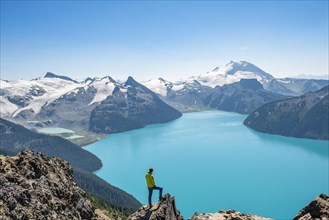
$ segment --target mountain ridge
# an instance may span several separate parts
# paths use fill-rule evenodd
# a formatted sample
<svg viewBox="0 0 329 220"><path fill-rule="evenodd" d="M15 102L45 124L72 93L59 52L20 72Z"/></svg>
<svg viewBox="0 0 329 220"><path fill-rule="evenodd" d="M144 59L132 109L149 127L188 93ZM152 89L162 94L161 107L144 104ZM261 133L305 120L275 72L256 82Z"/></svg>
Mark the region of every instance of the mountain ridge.
<svg viewBox="0 0 329 220"><path fill-rule="evenodd" d="M97 133L98 132L113 133L120 132L143 127L149 124L169 122L182 116L180 112L166 104L154 93L146 87L138 83L130 76L124 85L127 89L123 92L118 88L113 92L112 96L108 96L105 100L101 102L99 106L95 107L91 113L90 118L90 130Z"/></svg>
<svg viewBox="0 0 329 220"><path fill-rule="evenodd" d="M71 77L57 75L53 73L49 72L48 71L44 77L45 78L57 78L65 80L75 82L73 83L78 83L77 81L70 78Z"/></svg>
<svg viewBox="0 0 329 220"><path fill-rule="evenodd" d="M212 71L202 75L188 78L173 82L168 81L161 77L155 80L139 83L130 75L125 82L118 82L109 76L88 78L80 83L65 76L59 76L48 72L45 77L27 81L22 80L10 81L1 80L0 97L0 116L30 128L38 130L42 127L57 127L66 128L88 136L98 133L119 132L142 127L149 123L158 123L165 122L156 114L167 115L158 108L163 108L170 112L175 112L171 107L181 112L201 111L215 109L237 112L241 114L248 114L261 105L286 96L296 96L311 91L315 91L329 84L328 80L312 80L288 78L278 79L251 63L244 61L236 62L232 61L222 68L216 68ZM235 84L247 82L249 80L256 80L263 86L263 94L257 94L260 88L249 88L249 98L243 93L244 87L237 88ZM112 108L113 115L108 114L108 123L114 123L116 127L106 128L105 122L97 119L106 108ZM142 120L136 118L137 111L141 114L148 109L154 119L148 121L145 113ZM237 95L224 96L221 91L229 91L235 88ZM171 120L181 116L176 112ZM121 104L121 107L115 109L113 105ZM251 97L255 97L257 103L252 102ZM137 106L141 109L127 110ZM161 100L169 106L159 104ZM149 98L145 99L147 92ZM225 101L225 105L219 104ZM154 94L158 95L159 101Z"/></svg>
<svg viewBox="0 0 329 220"><path fill-rule="evenodd" d="M214 90L205 100L206 105L212 108L225 111L236 112L242 114L248 114L252 112L258 108L266 103L287 98L286 96L281 95L273 93L264 89L262 84L255 79L241 79L241 81L219 87L221 86L217 86Z"/></svg>
<svg viewBox="0 0 329 220"><path fill-rule="evenodd" d="M273 102L266 104L256 110L245 119L244 124L245 125L257 131L266 133L283 135L286 136L329 140L329 86L327 86L315 92L310 92L298 97L293 97L291 98Z"/></svg>
<svg viewBox="0 0 329 220"><path fill-rule="evenodd" d="M140 208L134 213L128 216L127 220L184 220L184 217L180 215L180 211L177 209L176 204L175 198L169 194L165 194L151 209L146 204ZM324 194L320 194L308 205L303 208L293 219L296 220L303 220L320 219L325 220L329 218L329 197ZM264 217L253 214L249 214L241 213L237 211L233 210L221 210L214 213L200 213L196 212L192 217L188 218L188 220L272 220L272 218Z"/></svg>

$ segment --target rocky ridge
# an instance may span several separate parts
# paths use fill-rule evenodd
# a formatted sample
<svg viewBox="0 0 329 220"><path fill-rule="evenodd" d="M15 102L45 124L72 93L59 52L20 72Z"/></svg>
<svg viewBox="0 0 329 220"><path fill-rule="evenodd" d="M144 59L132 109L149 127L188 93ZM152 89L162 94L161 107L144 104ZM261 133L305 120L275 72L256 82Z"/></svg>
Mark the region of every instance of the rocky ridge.
<svg viewBox="0 0 329 220"><path fill-rule="evenodd" d="M93 79L89 78L82 82L78 82L66 76L59 76L48 72L44 77L28 81L24 80L8 81L0 80L0 102L1 106L0 113L0 117L13 121L29 128L38 130L42 127L57 127L69 129L87 135L94 132L101 133L109 133L125 131L142 127L149 124L167 122L179 118L181 113L169 106L150 90L138 83L130 76L125 83L117 82L110 77L96 78ZM106 120L101 119L106 116Z"/></svg>
<svg viewBox="0 0 329 220"><path fill-rule="evenodd" d="M170 194L166 194L165 196L160 199L158 203L157 203L150 209L146 205L137 210L137 211L128 217L127 220L183 220L184 218L176 208L175 199ZM329 220L329 197L323 194L321 194L313 201L307 206L300 211L293 220ZM187 220L271 220L271 218L263 217L252 214L246 214L238 212L234 210L221 210L215 213L196 213L190 218Z"/></svg>
<svg viewBox="0 0 329 220"><path fill-rule="evenodd" d="M127 220L183 220L184 218L180 215L180 211L176 209L176 207L175 198L170 195L171 194L166 194L160 199L158 203L157 203L150 209L149 210L148 206L143 206L134 213L127 218Z"/></svg>
<svg viewBox="0 0 329 220"><path fill-rule="evenodd" d="M98 216L90 202L86 197L86 193L75 184L73 177L73 171L71 167L67 162L55 157L49 158L40 153L36 153L32 151L24 151L13 157L0 157L0 219L91 219L105 219Z"/></svg>
<svg viewBox="0 0 329 220"><path fill-rule="evenodd" d="M99 210L95 210L90 201L86 196L85 192L76 185L72 176L73 172L72 168L67 162L55 157L50 158L45 156L41 153L37 153L32 151L24 151L13 157L0 156L0 219L89 219L93 220L98 219L111 219ZM183 220L184 218L176 207L175 198L169 194L165 194L150 210L146 205L141 207L134 213L127 218L127 220ZM329 220L329 196L322 194L299 212L293 220L309 220L314 219L325 220ZM269 220L271 219L251 214L245 214L232 210L222 211L214 213L196 213L188 220Z"/></svg>
<svg viewBox="0 0 329 220"><path fill-rule="evenodd" d="M197 213L192 216L193 217L188 219L191 220L271 220L271 218L267 218L249 214L245 214L238 212L234 210L228 210L226 211L222 210L216 213Z"/></svg>
<svg viewBox="0 0 329 220"><path fill-rule="evenodd" d="M257 109L245 119L244 124L249 127L257 131L267 133L280 135L314 139L320 139L329 140L329 86L327 86L315 92L310 92L298 97L276 101L266 104Z"/></svg>
<svg viewBox="0 0 329 220"><path fill-rule="evenodd" d="M182 113L171 107L164 102L153 92L141 84L137 82L130 76L124 85L125 89L123 90L118 87L115 88L111 96L109 96L96 107L93 110L90 115L90 125L89 130L98 133L112 133L121 132L144 127L150 124L169 122L182 116Z"/></svg>
<svg viewBox="0 0 329 220"><path fill-rule="evenodd" d="M315 219L328 220L329 218L329 198L328 196L324 194L320 194L319 196L308 205L301 210L294 219L295 220L308 220Z"/></svg>

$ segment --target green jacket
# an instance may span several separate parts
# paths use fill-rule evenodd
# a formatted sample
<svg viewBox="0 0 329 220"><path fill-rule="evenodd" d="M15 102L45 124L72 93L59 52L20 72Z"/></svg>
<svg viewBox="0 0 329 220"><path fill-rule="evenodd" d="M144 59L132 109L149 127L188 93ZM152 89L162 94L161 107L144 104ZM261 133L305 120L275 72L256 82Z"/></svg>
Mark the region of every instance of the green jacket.
<svg viewBox="0 0 329 220"><path fill-rule="evenodd" d="M152 188L152 187L156 186L153 175L152 174L148 172L145 176L147 185L148 188Z"/></svg>

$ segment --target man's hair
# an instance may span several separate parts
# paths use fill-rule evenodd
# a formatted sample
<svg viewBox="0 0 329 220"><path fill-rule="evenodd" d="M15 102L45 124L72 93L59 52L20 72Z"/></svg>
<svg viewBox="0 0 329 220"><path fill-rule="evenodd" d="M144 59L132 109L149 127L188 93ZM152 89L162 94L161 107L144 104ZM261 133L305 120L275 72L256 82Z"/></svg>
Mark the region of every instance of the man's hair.
<svg viewBox="0 0 329 220"><path fill-rule="evenodd" d="M149 172L153 172L153 168L149 168Z"/></svg>

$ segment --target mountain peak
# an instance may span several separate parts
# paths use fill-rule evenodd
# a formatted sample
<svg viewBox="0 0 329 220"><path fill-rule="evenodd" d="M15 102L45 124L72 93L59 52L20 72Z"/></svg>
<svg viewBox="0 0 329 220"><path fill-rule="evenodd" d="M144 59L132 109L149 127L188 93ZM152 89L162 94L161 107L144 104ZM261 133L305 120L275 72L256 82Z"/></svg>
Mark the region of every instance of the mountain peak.
<svg viewBox="0 0 329 220"><path fill-rule="evenodd" d="M109 82L116 83L116 82L113 78L109 76L106 76L100 79L104 80L103 79L108 81Z"/></svg>
<svg viewBox="0 0 329 220"><path fill-rule="evenodd" d="M239 77L242 78L251 78L246 75L254 74L254 77L258 76L260 78L269 80L274 78L273 76L251 63L246 61L240 61L236 62L232 60L223 67L217 67L212 70L210 74L217 74L223 77L231 76L244 75L245 75L245 77Z"/></svg>
<svg viewBox="0 0 329 220"><path fill-rule="evenodd" d="M140 84L132 77L130 75L124 85L125 86L139 86Z"/></svg>
<svg viewBox="0 0 329 220"><path fill-rule="evenodd" d="M79 83L78 82L66 76L62 76L54 74L55 73L47 72L45 76L43 77L46 78L56 78L65 80L70 81L75 83Z"/></svg>

